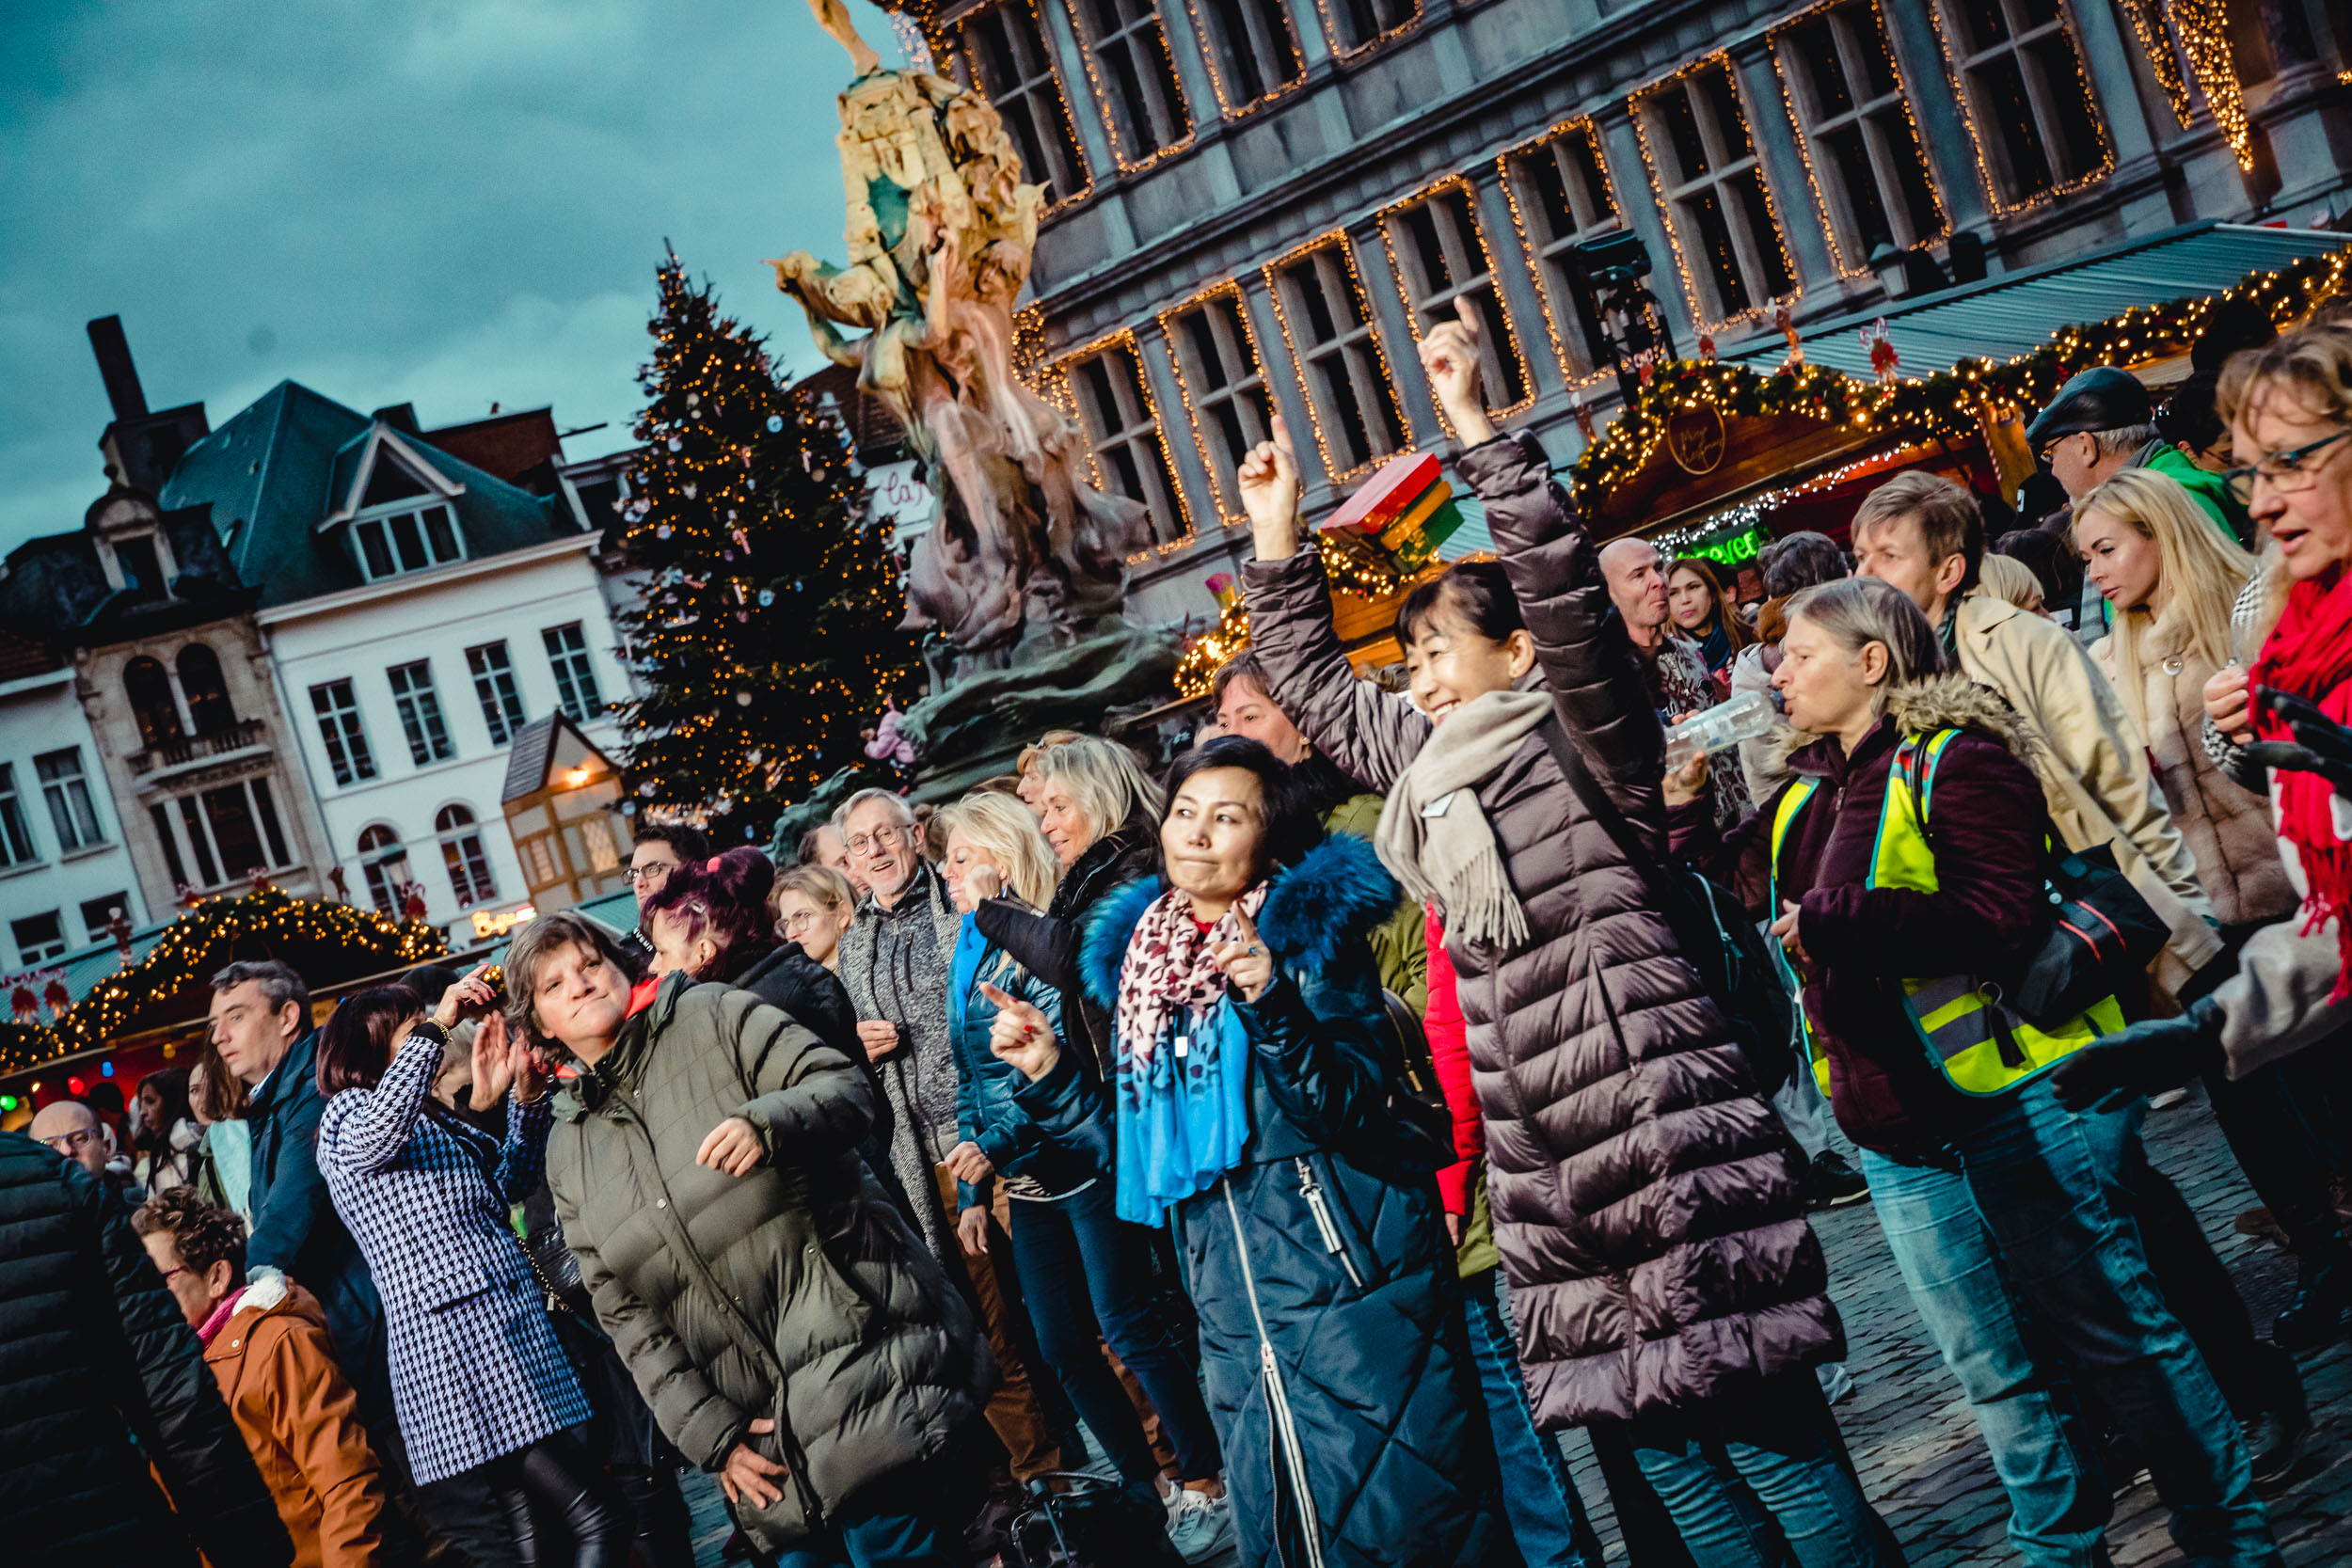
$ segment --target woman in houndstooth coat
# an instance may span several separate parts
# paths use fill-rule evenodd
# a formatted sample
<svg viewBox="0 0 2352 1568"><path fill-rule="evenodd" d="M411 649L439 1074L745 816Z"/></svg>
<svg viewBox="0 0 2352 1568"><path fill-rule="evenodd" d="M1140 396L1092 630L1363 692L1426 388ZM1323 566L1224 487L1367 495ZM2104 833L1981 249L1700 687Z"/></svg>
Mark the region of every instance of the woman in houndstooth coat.
<svg viewBox="0 0 2352 1568"><path fill-rule="evenodd" d="M592 1408L558 1339L527 1255L508 1223L509 1209L542 1182L552 1114L542 1071L491 1013L474 1040L474 1081L494 1095L510 1087L503 1144L445 1110L429 1093L458 1016L489 1006L495 994L478 970L452 987L429 1018L417 993L403 985L365 990L347 999L321 1030L316 1069L325 1103L316 1159L336 1209L365 1256L385 1305L394 1402L411 1472L432 1513L430 1483L475 1470L501 1499L515 1536L500 1552L524 1562L550 1561L533 1549L532 1510L560 1520L576 1546L575 1568L615 1568L628 1560L628 1530L581 1432Z"/></svg>

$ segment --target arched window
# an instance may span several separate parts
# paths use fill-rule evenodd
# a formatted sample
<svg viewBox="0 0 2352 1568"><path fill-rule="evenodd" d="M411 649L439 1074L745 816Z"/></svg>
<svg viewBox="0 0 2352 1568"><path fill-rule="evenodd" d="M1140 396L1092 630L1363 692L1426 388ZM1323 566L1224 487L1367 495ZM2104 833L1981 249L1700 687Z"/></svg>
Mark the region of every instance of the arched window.
<svg viewBox="0 0 2352 1568"><path fill-rule="evenodd" d="M493 901L497 895L474 814L465 805L453 804L443 808L435 818L445 863L459 909Z"/></svg>
<svg viewBox="0 0 2352 1568"><path fill-rule="evenodd" d="M151 748L183 738L184 734L169 678L162 663L150 657L139 657L126 666L123 676L125 691L136 720L143 743Z"/></svg>
<svg viewBox="0 0 2352 1568"><path fill-rule="evenodd" d="M177 657L176 666L194 732L198 736L222 734L234 727L236 721L219 660L210 646L199 642L186 645Z"/></svg>
<svg viewBox="0 0 2352 1568"><path fill-rule="evenodd" d="M358 837L358 851L372 903L378 911L397 915L400 911L401 887L413 880L405 850L397 832L387 824L373 824L363 830Z"/></svg>

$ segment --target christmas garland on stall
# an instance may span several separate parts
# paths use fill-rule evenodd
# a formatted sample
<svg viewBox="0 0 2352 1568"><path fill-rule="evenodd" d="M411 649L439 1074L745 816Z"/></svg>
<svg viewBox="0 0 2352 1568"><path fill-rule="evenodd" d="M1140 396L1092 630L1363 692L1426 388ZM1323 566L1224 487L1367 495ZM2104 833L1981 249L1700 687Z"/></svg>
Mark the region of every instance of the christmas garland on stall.
<svg viewBox="0 0 2352 1568"><path fill-rule="evenodd" d="M27 1070L56 1058L103 1049L138 1007L154 997L175 995L227 960L226 953L243 939L339 947L370 955L384 968L420 963L449 951L445 935L438 927L339 903L298 899L271 886L238 896L205 899L164 927L144 958L106 976L78 1002L56 1013L48 1026L12 1025L0 1036L0 1074Z"/></svg>

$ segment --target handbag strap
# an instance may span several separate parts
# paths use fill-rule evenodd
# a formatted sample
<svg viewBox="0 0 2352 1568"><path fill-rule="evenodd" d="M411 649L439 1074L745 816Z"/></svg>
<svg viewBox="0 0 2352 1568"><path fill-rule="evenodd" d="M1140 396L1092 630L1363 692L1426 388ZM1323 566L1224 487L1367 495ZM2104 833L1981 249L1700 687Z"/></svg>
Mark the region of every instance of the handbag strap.
<svg viewBox="0 0 2352 1568"><path fill-rule="evenodd" d="M1628 863L1649 885L1649 854L1641 850L1632 834L1631 826L1586 766L1556 710L1547 714L1537 727L1572 793L1588 815L1601 826Z"/></svg>

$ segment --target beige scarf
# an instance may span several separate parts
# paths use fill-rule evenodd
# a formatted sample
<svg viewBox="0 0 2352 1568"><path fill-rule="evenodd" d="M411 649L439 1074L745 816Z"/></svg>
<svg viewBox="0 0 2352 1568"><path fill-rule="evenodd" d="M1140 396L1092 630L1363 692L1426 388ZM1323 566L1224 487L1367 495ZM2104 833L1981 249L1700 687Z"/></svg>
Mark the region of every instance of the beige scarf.
<svg viewBox="0 0 2352 1568"><path fill-rule="evenodd" d="M1525 914L1508 879L1496 840L1475 790L1501 771L1524 738L1553 711L1548 691L1494 690L1464 704L1445 718L1393 786L1385 803L1374 841L1380 859L1413 899L1440 903L1448 934L1514 949L1526 942L1529 934Z"/></svg>

